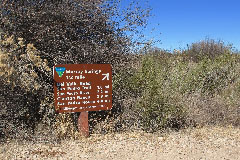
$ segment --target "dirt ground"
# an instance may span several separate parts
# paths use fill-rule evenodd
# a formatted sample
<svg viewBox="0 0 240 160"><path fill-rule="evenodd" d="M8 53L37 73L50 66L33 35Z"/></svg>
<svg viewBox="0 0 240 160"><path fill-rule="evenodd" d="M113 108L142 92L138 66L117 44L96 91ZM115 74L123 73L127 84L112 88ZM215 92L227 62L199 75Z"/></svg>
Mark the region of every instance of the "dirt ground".
<svg viewBox="0 0 240 160"><path fill-rule="evenodd" d="M119 160L157 160L194 159L198 160L202 159L217 160L225 159L234 160L240 159L240 128L226 127L204 127L202 128L186 129L178 132L162 133L157 133L151 134L138 131L136 132L122 133L102 135L91 135L91 137L77 140L64 140L57 143L53 143L41 141L37 142L15 141L10 141L0 145L0 159L4 160L17 159L79 159L102 160L114 159Z"/></svg>

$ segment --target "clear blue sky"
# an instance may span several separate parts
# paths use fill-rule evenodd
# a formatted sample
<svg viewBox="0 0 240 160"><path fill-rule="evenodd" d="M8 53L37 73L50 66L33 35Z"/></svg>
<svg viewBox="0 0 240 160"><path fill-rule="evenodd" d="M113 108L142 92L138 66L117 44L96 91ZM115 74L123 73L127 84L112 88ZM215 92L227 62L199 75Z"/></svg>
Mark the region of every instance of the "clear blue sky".
<svg viewBox="0 0 240 160"><path fill-rule="evenodd" d="M231 43L240 51L240 0L148 0L148 4L152 9L152 13L154 16L149 19L149 23L148 27L145 32L145 33L148 38L157 37L161 40L161 44L157 44L157 47L165 49L177 49L186 47L186 44L190 44L193 42L197 42L203 40L207 37L217 40L223 40L226 44ZM146 0L139 0L141 5L145 6ZM124 5L130 1L123 0ZM155 27L155 30L150 34L151 29Z"/></svg>

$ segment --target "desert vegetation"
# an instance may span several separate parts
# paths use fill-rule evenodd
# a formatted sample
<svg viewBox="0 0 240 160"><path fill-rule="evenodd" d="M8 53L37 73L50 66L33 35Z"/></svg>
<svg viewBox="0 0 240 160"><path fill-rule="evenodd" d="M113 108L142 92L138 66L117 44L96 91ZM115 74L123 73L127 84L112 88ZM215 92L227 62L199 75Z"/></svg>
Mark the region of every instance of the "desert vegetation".
<svg viewBox="0 0 240 160"><path fill-rule="evenodd" d="M132 104L128 106L128 112L137 112L135 122L139 122L138 126L147 131L154 131L168 128L177 129L187 127L210 125L230 125L239 126L239 89L239 53L232 53L230 46L224 45L223 42L217 42L213 40L206 39L205 41L194 43L187 49L175 54L159 50L150 50L140 58L140 65L133 73L127 83L129 91L134 94L130 98L134 99Z"/></svg>
<svg viewBox="0 0 240 160"><path fill-rule="evenodd" d="M58 1L43 0L21 1L2 0L0 4L1 12L0 35L0 139L13 138L24 138L43 137L57 139L64 139L70 137L78 137L76 125L77 113L56 114L53 105L53 88L52 67L56 64L91 63L110 63L113 68L113 107L112 111L90 112L91 133L103 133L136 130L142 130L146 132L151 132L182 129L184 128L211 125L223 126L228 125L240 127L240 54L232 50L231 46L219 41L208 39L190 44L188 48L177 52L177 53L147 46L141 50L137 44L145 39L134 39L131 35L141 35L139 27L145 27L147 18L149 14L149 9L141 9L132 5L121 14L117 9L118 1L76 1L72 0Z"/></svg>

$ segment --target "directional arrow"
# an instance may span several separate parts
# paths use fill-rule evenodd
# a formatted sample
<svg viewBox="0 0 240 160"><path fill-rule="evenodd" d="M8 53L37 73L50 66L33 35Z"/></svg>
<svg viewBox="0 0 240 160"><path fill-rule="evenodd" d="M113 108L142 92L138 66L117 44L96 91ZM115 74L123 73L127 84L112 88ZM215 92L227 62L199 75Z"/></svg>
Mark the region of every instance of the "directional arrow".
<svg viewBox="0 0 240 160"><path fill-rule="evenodd" d="M105 79L109 80L109 73L105 73L107 74L101 74L105 76L105 78L104 76L102 80L106 80Z"/></svg>

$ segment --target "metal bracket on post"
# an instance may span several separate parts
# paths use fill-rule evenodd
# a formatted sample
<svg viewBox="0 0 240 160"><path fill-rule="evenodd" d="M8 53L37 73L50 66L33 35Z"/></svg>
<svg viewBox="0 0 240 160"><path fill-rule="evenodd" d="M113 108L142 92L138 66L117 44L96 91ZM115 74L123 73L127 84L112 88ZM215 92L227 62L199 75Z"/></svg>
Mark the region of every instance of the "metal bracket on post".
<svg viewBox="0 0 240 160"><path fill-rule="evenodd" d="M78 128L79 132L82 136L87 137L89 136L89 129L88 116L88 112L81 112L78 119Z"/></svg>

